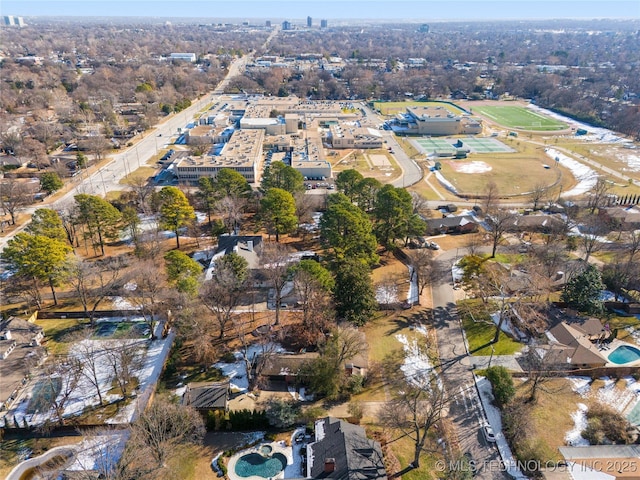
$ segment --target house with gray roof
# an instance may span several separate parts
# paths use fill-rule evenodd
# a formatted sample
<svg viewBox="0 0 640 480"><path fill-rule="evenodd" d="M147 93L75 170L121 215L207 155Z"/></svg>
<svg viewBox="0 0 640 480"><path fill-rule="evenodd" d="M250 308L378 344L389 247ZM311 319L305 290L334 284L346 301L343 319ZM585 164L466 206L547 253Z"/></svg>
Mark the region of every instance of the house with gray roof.
<svg viewBox="0 0 640 480"><path fill-rule="evenodd" d="M315 422L315 441L307 446L307 477L315 479L356 480L386 480L387 476L381 447L379 442L367 438L365 430L361 427L332 417L326 417Z"/></svg>
<svg viewBox="0 0 640 480"><path fill-rule="evenodd" d="M426 219L427 235L452 234L460 234L476 232L478 229L478 224L473 216L469 215L462 215L458 216L447 216L435 219Z"/></svg>
<svg viewBox="0 0 640 480"><path fill-rule="evenodd" d="M204 413L216 410L227 411L230 391L230 384L227 380L226 382L195 382L187 384L185 391L182 398L182 405L187 405L192 407L199 412Z"/></svg>

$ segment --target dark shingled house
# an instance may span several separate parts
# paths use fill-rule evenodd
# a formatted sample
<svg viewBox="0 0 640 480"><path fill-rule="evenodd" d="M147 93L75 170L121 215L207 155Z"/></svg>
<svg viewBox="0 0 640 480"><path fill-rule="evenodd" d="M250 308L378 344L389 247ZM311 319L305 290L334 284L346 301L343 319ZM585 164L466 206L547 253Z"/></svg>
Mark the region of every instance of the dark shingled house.
<svg viewBox="0 0 640 480"><path fill-rule="evenodd" d="M230 386L229 382L219 382L213 383L195 382L188 384L182 398L182 405L187 405L191 406L201 413L218 410L227 411L229 398Z"/></svg>
<svg viewBox="0 0 640 480"><path fill-rule="evenodd" d="M380 444L375 441L368 439L363 428L332 417L326 417L315 422L315 441L307 446L307 477L315 479L356 480L386 480L387 476Z"/></svg>
<svg viewBox="0 0 640 480"><path fill-rule="evenodd" d="M431 219L426 220L428 235L449 234L460 234L476 232L478 229L478 224L472 215L463 215L461 216L449 216L441 218Z"/></svg>

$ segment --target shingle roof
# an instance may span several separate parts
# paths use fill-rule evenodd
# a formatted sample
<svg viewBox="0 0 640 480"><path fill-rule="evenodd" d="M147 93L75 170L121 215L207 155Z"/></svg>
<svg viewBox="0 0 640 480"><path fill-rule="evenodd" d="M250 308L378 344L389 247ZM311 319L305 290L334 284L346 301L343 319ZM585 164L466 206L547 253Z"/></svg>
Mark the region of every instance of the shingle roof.
<svg viewBox="0 0 640 480"><path fill-rule="evenodd" d="M196 409L226 409L229 395L229 382L222 382L218 383L192 383L188 384L182 399L182 404L191 406Z"/></svg>
<svg viewBox="0 0 640 480"><path fill-rule="evenodd" d="M354 480L387 480L381 448L378 442L368 439L363 428L332 417L326 417L316 422L316 435L317 441L307 446L310 453L309 458L313 458L310 468L311 477L315 479ZM325 472L325 462L331 458L335 463L334 471ZM322 434L318 435L319 430Z"/></svg>

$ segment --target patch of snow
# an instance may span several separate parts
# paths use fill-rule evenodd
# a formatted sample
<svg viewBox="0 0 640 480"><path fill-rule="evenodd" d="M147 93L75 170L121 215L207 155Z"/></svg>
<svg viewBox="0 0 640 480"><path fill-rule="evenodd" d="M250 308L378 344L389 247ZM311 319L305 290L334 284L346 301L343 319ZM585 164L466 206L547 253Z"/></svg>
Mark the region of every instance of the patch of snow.
<svg viewBox="0 0 640 480"><path fill-rule="evenodd" d="M405 354L405 359L401 369L408 381L422 387L428 386L431 382L434 369L425 351L418 343L415 339L409 341L405 335L397 333L396 338L403 346ZM438 382L442 381L438 378Z"/></svg>
<svg viewBox="0 0 640 480"><path fill-rule="evenodd" d="M377 302L384 305L389 304L396 303L398 300L398 295L397 286L394 284L383 284L377 286L375 296Z"/></svg>
<svg viewBox="0 0 640 480"><path fill-rule="evenodd" d="M464 173L474 174L481 173L485 173L491 171L492 167L485 162L481 161L473 161L459 164L455 167L454 167L457 172Z"/></svg>
<svg viewBox="0 0 640 480"><path fill-rule="evenodd" d="M478 375L475 380L487 421L493 430L496 440L496 444L508 474L512 478L520 480L525 480L526 478L519 469L518 465L514 458L510 448L502 431L502 423L500 410L494 404L494 398L490 382L484 377Z"/></svg>
<svg viewBox="0 0 640 480"><path fill-rule="evenodd" d="M581 433L587 428L587 419L586 414L588 407L582 403L578 403L578 410L572 413L571 417L574 422L574 426L565 436L566 443L570 446L588 446L590 445L588 441L582 437Z"/></svg>
<svg viewBox="0 0 640 480"><path fill-rule="evenodd" d="M249 385L245 362L241 352L237 351L233 353L236 361L232 363L219 362L214 364L214 367L220 369L223 375L230 379L230 388L235 392L247 392ZM258 344L250 345L246 354L247 358L252 362L258 354L262 353L265 347ZM267 347L268 351L275 351L280 353L285 350L281 347L275 344Z"/></svg>
<svg viewBox="0 0 640 480"><path fill-rule="evenodd" d="M139 307L134 306L130 301L122 297L118 296L117 297L113 297L112 301L113 309L116 310L127 310L138 309Z"/></svg>
<svg viewBox="0 0 640 480"><path fill-rule="evenodd" d="M439 182L448 190L457 195L458 193L457 189L442 175L440 171L435 171L434 174Z"/></svg>
<svg viewBox="0 0 640 480"><path fill-rule="evenodd" d="M284 471L284 478L293 478L297 479L306 477L306 472L303 471L303 466L301 450L304 443L296 443L295 439L297 435L305 433L305 427L300 427L295 430L291 436L290 442L291 446L290 453L287 451L287 465Z"/></svg>
<svg viewBox="0 0 640 480"><path fill-rule="evenodd" d="M76 471L90 471L95 470L104 474L113 473L121 456L130 433L127 429L122 431L101 435L86 437L81 443L76 446L76 456L73 463L66 469Z"/></svg>
<svg viewBox="0 0 640 480"><path fill-rule="evenodd" d="M597 400L601 403L609 406L620 413L624 411L630 403L636 401L636 396L635 385L631 383L627 380L626 388L623 390L616 388L616 382L612 379L608 377L602 377L601 379L605 382L604 386L597 390L596 395ZM635 382L630 376L629 378ZM631 385L633 389L629 388Z"/></svg>
<svg viewBox="0 0 640 480"><path fill-rule="evenodd" d="M165 360L167 357L175 336L174 332L170 332L166 339L158 339L148 343L143 365L135 374L139 380L138 391L140 392L137 397L119 411L115 417L108 419L105 423L115 424L120 423L130 423L135 420L139 407L144 407L149 397L153 391L162 371ZM162 322L159 322L158 328L162 328Z"/></svg>
<svg viewBox="0 0 640 480"><path fill-rule="evenodd" d="M562 193L562 197L568 197L581 195L592 190L596 183L598 178L598 175L596 171L585 165L552 148L546 148L545 153L551 158L555 160L561 165L571 171L573 175L578 181L578 185L571 189Z"/></svg>
<svg viewBox="0 0 640 480"><path fill-rule="evenodd" d="M175 389L173 394L180 398L182 398L186 390L186 386L182 386L180 387Z"/></svg>
<svg viewBox="0 0 640 480"><path fill-rule="evenodd" d="M590 391L592 379L590 377L576 376L570 376L566 378L572 383L572 390L582 397L586 397Z"/></svg>
<svg viewBox="0 0 640 480"><path fill-rule="evenodd" d="M324 421L323 420L319 420L315 422L315 439L317 442L322 441L325 437L324 425Z"/></svg>

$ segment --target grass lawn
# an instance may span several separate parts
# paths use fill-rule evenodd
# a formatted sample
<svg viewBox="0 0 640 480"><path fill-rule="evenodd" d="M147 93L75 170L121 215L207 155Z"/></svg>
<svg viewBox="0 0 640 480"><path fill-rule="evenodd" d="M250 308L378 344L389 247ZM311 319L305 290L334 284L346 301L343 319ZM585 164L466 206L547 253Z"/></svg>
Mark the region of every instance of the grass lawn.
<svg viewBox="0 0 640 480"><path fill-rule="evenodd" d="M34 322L44 329L45 339L46 346L50 354L58 355L67 353L69 348L70 344L65 341L65 337L89 324L88 321L76 319L41 319Z"/></svg>
<svg viewBox="0 0 640 480"><path fill-rule="evenodd" d="M606 320L609 324L611 329L618 329L617 338L626 342L638 344L634 338L629 331L625 330L628 328L632 328L637 332L640 328L640 319L634 316L625 317L621 316L616 316Z"/></svg>
<svg viewBox="0 0 640 480"><path fill-rule="evenodd" d="M559 147L565 148L585 157L589 158L606 167L619 171L630 178L640 180L640 171L628 168L630 161L637 161L638 150L626 149L618 145L608 144L599 144L591 142L583 142L576 138L557 138L552 142ZM616 185L613 192L619 195L636 194L640 193L640 187L631 184L615 177L613 180Z"/></svg>
<svg viewBox="0 0 640 480"><path fill-rule="evenodd" d="M444 478L445 473L439 472L435 467L435 462L441 457L427 451L423 451L421 455L420 468L411 470L402 476L402 480L432 480L440 478ZM387 445L391 450L398 462L400 470L404 469L413 461L414 453L414 446L412 440L407 437L400 437L400 434L392 433L391 439ZM433 438L427 441L426 450L432 450L437 449L437 445L433 444ZM368 426L367 429L372 432L381 430L381 427Z"/></svg>
<svg viewBox="0 0 640 480"><path fill-rule="evenodd" d="M441 174L455 187L458 192L470 195L483 193L489 181L495 183L501 195L511 195L526 194L540 184L559 190L561 184L565 191L571 188L575 183L574 177L569 170L562 167L544 168L543 165L547 165L549 161L543 152L535 152L528 153L497 153L490 156L482 155L474 155L470 158L463 160L441 159ZM481 173L465 173L464 167L473 162L483 162L491 169ZM434 177L432 184L438 182Z"/></svg>
<svg viewBox="0 0 640 480"><path fill-rule="evenodd" d="M482 316L474 312L474 315L477 321L473 320L470 315L464 313L464 308L461 311L463 321L463 325L471 354L482 356L491 355L492 351L490 343L493 339L495 335L496 327L488 317L483 318ZM492 345L494 349L493 355L511 355L519 351L523 345L510 338L501 330L498 342Z"/></svg>
<svg viewBox="0 0 640 480"><path fill-rule="evenodd" d="M137 169L121 179L119 183L125 185L130 185L136 181L143 180L155 175L156 169L148 166L144 166Z"/></svg>
<svg viewBox="0 0 640 480"><path fill-rule="evenodd" d="M474 113L479 113L485 116L499 124L509 128L537 131L552 131L567 129L567 124L532 111L523 107L514 105L506 106L475 105L473 109Z"/></svg>
<svg viewBox="0 0 640 480"><path fill-rule="evenodd" d="M536 403L529 403L530 408L531 434L526 436L533 441L539 440L552 458L544 459L553 462L562 459L557 447L565 445L565 435L575 426L571 416L577 409L577 403L585 401L572 391L568 381L562 378L554 378L544 383L542 388L538 390ZM528 397L529 388L528 384L517 379L513 379L517 389L517 397Z"/></svg>

